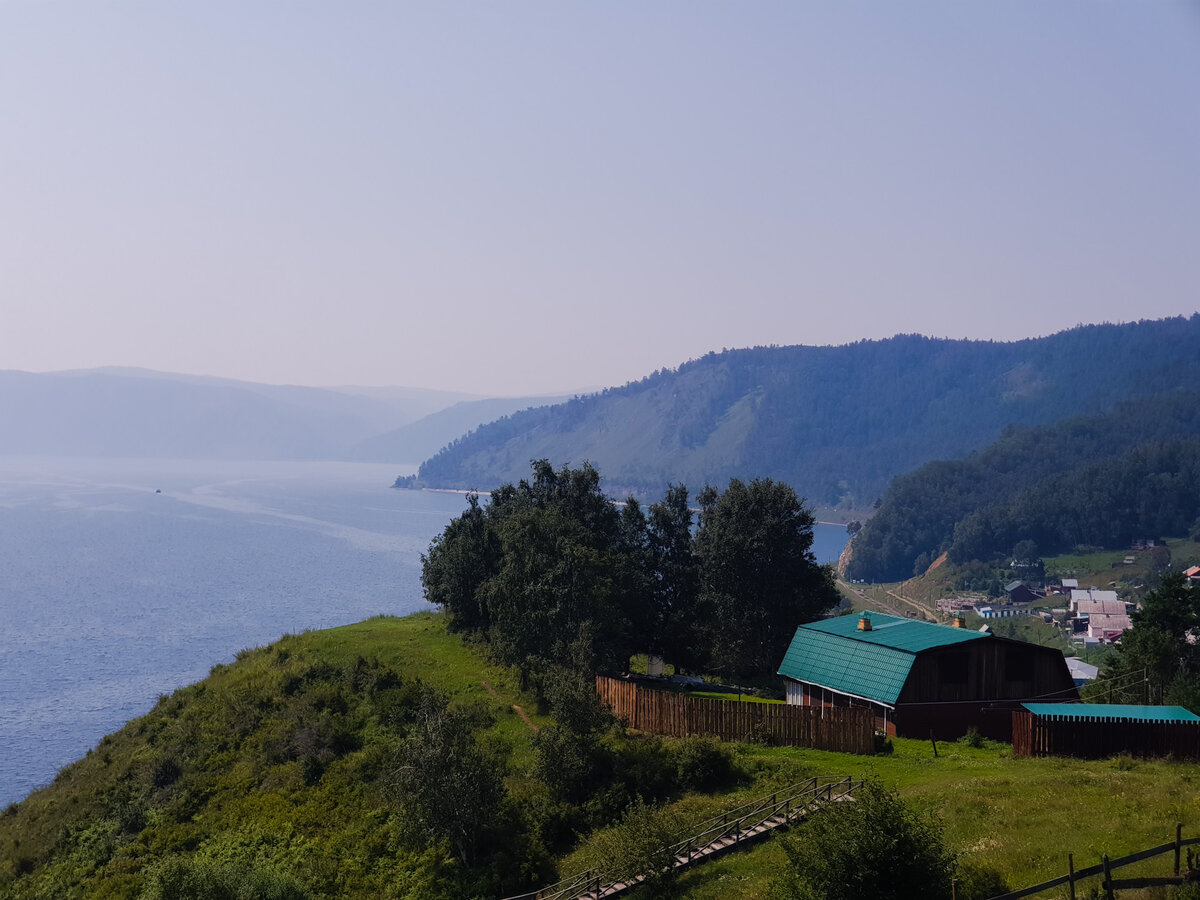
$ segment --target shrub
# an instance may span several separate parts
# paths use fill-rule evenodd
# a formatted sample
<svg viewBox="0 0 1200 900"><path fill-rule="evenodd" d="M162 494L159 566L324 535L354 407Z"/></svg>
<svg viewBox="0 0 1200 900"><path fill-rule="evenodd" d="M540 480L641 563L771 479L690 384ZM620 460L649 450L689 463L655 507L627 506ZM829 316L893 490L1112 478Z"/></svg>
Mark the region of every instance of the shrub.
<svg viewBox="0 0 1200 900"><path fill-rule="evenodd" d="M985 900L1008 893L1010 888L1000 871L986 864L970 860L959 860L956 876L956 890L955 895L958 900Z"/></svg>
<svg viewBox="0 0 1200 900"><path fill-rule="evenodd" d="M668 892L675 879L672 855L668 848L678 838L679 828L677 822L668 810L648 805L639 798L628 807L617 824L595 833L582 857L587 867L603 872L610 879L629 878L645 874L650 896L659 896Z"/></svg>
<svg viewBox="0 0 1200 900"><path fill-rule="evenodd" d="M951 897L951 884L955 866L955 856L944 847L940 826L930 817L917 814L877 782L870 781L856 792L854 802L829 804L807 819L792 836L781 836L781 844L790 861L787 870L777 882L772 896L809 900L814 897L837 900L921 898L925 900L946 900Z"/></svg>
<svg viewBox="0 0 1200 900"><path fill-rule="evenodd" d="M964 735L958 739L958 743L977 749L984 747L984 739L976 726L971 726Z"/></svg>
<svg viewBox="0 0 1200 900"><path fill-rule="evenodd" d="M309 894L301 884L293 878L270 869L252 869L200 860L173 858L165 861L153 870L145 888L140 896L140 900L308 900Z"/></svg>
<svg viewBox="0 0 1200 900"><path fill-rule="evenodd" d="M732 753L724 744L714 738L702 737L687 737L668 744L674 759L677 782L681 788L699 791L711 791L731 784L735 777Z"/></svg>

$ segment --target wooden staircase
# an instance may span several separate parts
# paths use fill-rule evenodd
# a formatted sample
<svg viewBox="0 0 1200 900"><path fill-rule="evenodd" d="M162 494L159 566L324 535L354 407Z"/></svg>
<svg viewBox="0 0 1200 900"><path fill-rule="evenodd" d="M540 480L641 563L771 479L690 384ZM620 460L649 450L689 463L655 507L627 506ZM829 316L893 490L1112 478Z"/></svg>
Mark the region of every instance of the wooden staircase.
<svg viewBox="0 0 1200 900"><path fill-rule="evenodd" d="M815 777L736 808L695 826L689 837L666 848L673 858L672 869L680 869L702 863L728 850L759 839L779 828L797 822L828 803L850 800L863 781L845 777ZM595 871L586 871L533 892L512 897L505 900L597 900L615 897L645 881L647 874L625 875Z"/></svg>

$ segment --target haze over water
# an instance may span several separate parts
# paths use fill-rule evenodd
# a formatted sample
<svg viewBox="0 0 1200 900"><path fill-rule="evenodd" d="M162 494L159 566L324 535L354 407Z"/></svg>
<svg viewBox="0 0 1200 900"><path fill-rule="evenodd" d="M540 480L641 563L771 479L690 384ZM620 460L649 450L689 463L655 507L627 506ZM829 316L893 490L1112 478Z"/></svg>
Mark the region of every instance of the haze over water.
<svg viewBox="0 0 1200 900"><path fill-rule="evenodd" d="M461 495L393 490L388 486L403 467L371 464L0 458L0 760L0 805L21 799L125 722L148 711L159 695L203 678L214 664L230 662L238 650L271 642L284 633L349 624L380 613L403 615L427 607L420 587L420 553L466 505ZM817 526L814 551L821 562L835 560L847 538L841 527Z"/></svg>

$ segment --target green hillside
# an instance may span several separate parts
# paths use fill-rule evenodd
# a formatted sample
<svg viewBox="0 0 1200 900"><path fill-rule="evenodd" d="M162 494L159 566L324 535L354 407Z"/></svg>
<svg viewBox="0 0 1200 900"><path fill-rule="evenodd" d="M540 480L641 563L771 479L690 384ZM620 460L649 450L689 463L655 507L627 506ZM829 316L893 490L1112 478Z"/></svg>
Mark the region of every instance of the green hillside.
<svg viewBox="0 0 1200 900"><path fill-rule="evenodd" d="M285 637L268 647L243 651L231 666L216 666L206 680L163 697L151 712L105 738L86 757L64 768L53 783L0 814L0 898L152 896L175 862L199 872L276 885L283 897L450 897L471 880L446 848L415 847L406 839L393 788L398 740L410 724L420 681L446 692L456 704L475 704L493 720L486 738L504 747L517 771L530 765L530 728L513 708L520 700L507 673L486 664L446 633L441 617L427 614L401 619L379 617L346 627Z"/></svg>
<svg viewBox="0 0 1200 900"><path fill-rule="evenodd" d="M927 464L893 481L878 511L854 538L848 576L858 579L895 582L912 576L919 556L927 563L947 549L956 563L1011 553L1018 541L1032 540L1041 554L1065 552L1075 546L1128 547L1133 537L1184 536L1200 512L1200 392L1193 389L1122 403L1108 413L1071 419L1049 427L1009 429L999 440L961 460L944 460Z"/></svg>
<svg viewBox="0 0 1200 900"><path fill-rule="evenodd" d="M0 898L114 897L415 898L499 896L575 870L597 854L632 793L612 784L568 807L555 804L539 787L532 729L512 704L526 705L511 674L488 664L446 631L443 616L423 614L402 619L378 617L356 625L284 638L268 647L246 651L198 684L177 691L62 771L54 783L0 813ZM1004 745L942 744L936 758L927 742L897 740L892 755L860 757L795 749L619 737L624 770L678 828L814 774L873 775L919 809L935 812L963 866L997 873L1015 887L1062 873L1066 851L1090 863L1101 853L1118 854L1167 841L1177 820L1189 835L1200 829L1200 796L1193 765L1130 761L1017 760ZM468 809L483 831L476 857L466 864L449 845L414 834L403 791L407 742L420 726L420 694L435 687L481 726L473 742L503 784L503 804ZM785 858L774 840L745 853L731 855L683 876L680 897L767 897ZM576 837L562 829L589 809L594 823ZM688 767L706 770L708 783L669 780ZM723 759L733 780L711 779ZM529 706L532 725L552 724ZM444 800L463 803L457 791L445 790ZM438 768L454 769L451 755Z"/></svg>
<svg viewBox="0 0 1200 900"><path fill-rule="evenodd" d="M487 489L523 476L530 459L548 458L557 463L590 461L605 473L610 490L659 494L668 482L685 483L692 489L750 475L783 480L818 506L868 507L886 488L891 478L933 459L953 458L993 441L1011 424L1047 425L1068 417L1105 412L1121 401L1169 393L1200 384L1200 316L1188 318L1081 327L1047 337L1008 343L934 339L912 335L835 347L762 347L713 353L619 388L502 418L461 438L422 465L416 483L421 486Z"/></svg>

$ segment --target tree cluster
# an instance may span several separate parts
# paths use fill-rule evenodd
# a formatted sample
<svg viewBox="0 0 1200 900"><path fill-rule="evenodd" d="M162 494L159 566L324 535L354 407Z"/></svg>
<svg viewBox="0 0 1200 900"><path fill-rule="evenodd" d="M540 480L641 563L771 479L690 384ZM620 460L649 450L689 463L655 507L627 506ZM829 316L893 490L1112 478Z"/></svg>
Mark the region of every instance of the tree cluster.
<svg viewBox="0 0 1200 900"><path fill-rule="evenodd" d="M452 629L485 640L498 660L517 667L526 681L536 683L553 665L586 672L623 670L633 652L652 652L690 670L706 669L747 676L769 674L777 668L796 625L820 615L838 602L830 570L817 564L811 552L813 517L789 486L763 478L746 484L734 478L724 492L708 487L698 496L699 512L695 522L686 487L671 486L663 499L645 509L632 497L618 508L600 490L600 474L590 465L556 470L546 459L533 462L533 478L498 488L486 505L470 494L467 509L435 538L423 560L422 581L427 599L448 611Z"/></svg>
<svg viewBox="0 0 1200 900"><path fill-rule="evenodd" d="M1193 642L1196 635L1200 635L1200 591L1179 572L1168 572L1162 577L1159 587L1145 595L1140 609L1131 616L1133 627L1124 632L1114 655L1110 657L1102 676L1092 688L1096 697L1112 702L1180 705L1200 714L1200 648Z"/></svg>
<svg viewBox="0 0 1200 900"><path fill-rule="evenodd" d="M965 458L931 463L894 480L877 513L854 538L850 577L882 581L907 579L922 553L930 560L947 550L955 563L993 559L1023 540L1033 540L1044 553L1068 550L1079 544L1106 547L1127 546L1131 537L1183 535L1200 512L1196 475L1200 449L1200 392L1187 391L1118 405L1112 411L1041 428L1011 427L998 442Z"/></svg>

